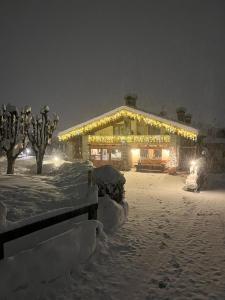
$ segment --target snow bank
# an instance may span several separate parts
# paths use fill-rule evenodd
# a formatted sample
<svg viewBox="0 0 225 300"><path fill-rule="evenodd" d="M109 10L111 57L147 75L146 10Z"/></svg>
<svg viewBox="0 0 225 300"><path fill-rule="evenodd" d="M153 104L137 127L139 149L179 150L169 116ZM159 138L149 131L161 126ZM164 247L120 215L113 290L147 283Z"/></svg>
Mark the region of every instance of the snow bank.
<svg viewBox="0 0 225 300"><path fill-rule="evenodd" d="M124 201L124 185L126 181L123 174L111 166L110 165L106 165L101 167L93 169L93 178L94 182L98 187L99 204L98 211L98 219L102 222L104 226L104 230L107 232L111 232L124 223L127 217L128 211L128 205L126 201Z"/></svg>
<svg viewBox="0 0 225 300"><path fill-rule="evenodd" d="M104 165L104 166L97 168L96 167L93 171L93 176L96 184L101 183L103 183L102 182L110 184L116 184L119 182L123 183L124 185L126 181L124 175L120 172L110 165Z"/></svg>
<svg viewBox="0 0 225 300"><path fill-rule="evenodd" d="M9 300L20 299L34 299L37 295L41 296L40 294L44 285L59 277L65 276L71 272L77 270L79 266L89 258L95 250L96 246L96 233L102 233L101 224L97 221L89 221L91 220L75 224L72 229L64 233L54 237L36 246L35 248L22 252L15 256L0 261L0 278L5 280L0 281L1 298Z"/></svg>
<svg viewBox="0 0 225 300"><path fill-rule="evenodd" d="M3 229L6 225L6 223L7 209L4 203L0 201L0 232L2 227Z"/></svg>
<svg viewBox="0 0 225 300"><path fill-rule="evenodd" d="M197 174L192 173L188 175L186 179L185 186L187 188L193 190L197 189L198 185L197 184Z"/></svg>
<svg viewBox="0 0 225 300"><path fill-rule="evenodd" d="M128 204L125 200L119 204L113 200L107 195L103 196L105 197L99 197L98 215L98 219L103 225L104 231L107 233L111 232L120 226L126 221L128 213Z"/></svg>
<svg viewBox="0 0 225 300"><path fill-rule="evenodd" d="M100 198L102 196L109 195L111 199L112 199L119 203L122 202L124 195L124 185L126 181L123 174L110 165L106 165L101 167L93 169L93 177L94 181L98 186L99 190L99 194Z"/></svg>
<svg viewBox="0 0 225 300"><path fill-rule="evenodd" d="M12 175L14 176L1 175L0 186L1 191L0 196L0 200L7 206L8 210L7 220L12 221L18 221L47 211L64 207L81 206L89 202L88 196L90 188L88 185L88 170L92 169L92 164L88 162L82 163L65 163L57 169L52 170L49 164L50 176ZM31 160L25 160L24 163L23 168L27 167L29 169L31 165Z"/></svg>

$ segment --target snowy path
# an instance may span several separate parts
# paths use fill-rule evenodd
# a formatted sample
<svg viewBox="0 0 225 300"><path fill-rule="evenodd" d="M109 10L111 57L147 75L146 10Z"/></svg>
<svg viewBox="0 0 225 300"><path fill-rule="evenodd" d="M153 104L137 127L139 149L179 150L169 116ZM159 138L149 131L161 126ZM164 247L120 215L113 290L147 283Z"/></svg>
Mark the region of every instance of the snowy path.
<svg viewBox="0 0 225 300"><path fill-rule="evenodd" d="M138 299L142 300L181 299L225 299L225 186L223 182L223 189L195 194L182 191L183 177L155 174L144 174L129 172L125 174L127 180L126 189L126 194L130 207L129 218L127 222L117 233L110 237L107 251L93 257L91 263L87 264L79 275L68 279L68 284L56 292L56 299L64 299L133 300ZM51 299L50 294L46 291L46 299Z"/></svg>

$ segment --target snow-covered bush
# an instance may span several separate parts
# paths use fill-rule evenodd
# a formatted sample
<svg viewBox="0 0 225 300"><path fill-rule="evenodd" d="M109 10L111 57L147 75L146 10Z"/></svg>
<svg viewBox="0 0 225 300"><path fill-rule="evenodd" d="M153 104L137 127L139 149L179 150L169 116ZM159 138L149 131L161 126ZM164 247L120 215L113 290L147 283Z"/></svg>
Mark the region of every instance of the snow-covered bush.
<svg viewBox="0 0 225 300"><path fill-rule="evenodd" d="M126 181L123 174L110 165L101 166L101 167L93 169L93 177L94 183L98 185L99 191L99 197L102 197L106 195L109 195L109 197L119 203L123 202L124 194L124 185Z"/></svg>
<svg viewBox="0 0 225 300"><path fill-rule="evenodd" d="M124 185L126 181L123 174L122 174L110 165L106 165L101 167L93 169L93 178L94 182L98 187L99 204L98 209L98 220L103 223L105 233L106 232L111 232L124 223L127 217L128 213L128 205L124 198Z"/></svg>

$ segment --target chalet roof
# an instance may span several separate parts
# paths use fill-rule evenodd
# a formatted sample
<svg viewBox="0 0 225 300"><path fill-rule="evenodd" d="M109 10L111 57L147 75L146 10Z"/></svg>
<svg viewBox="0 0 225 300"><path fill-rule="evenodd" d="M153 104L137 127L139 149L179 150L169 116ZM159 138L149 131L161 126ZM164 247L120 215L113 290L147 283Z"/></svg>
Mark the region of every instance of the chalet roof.
<svg viewBox="0 0 225 300"><path fill-rule="evenodd" d="M155 114L149 113L142 110L138 109L128 106L121 106L101 115L91 119L85 122L78 124L63 131L59 132L58 136L60 140L66 140L72 137L79 135L85 135L99 128L105 127L109 124L123 117L127 117L132 119L136 119L140 121L144 121L147 124L158 127L162 127L166 129L170 133L178 134L178 135L195 140L198 134L198 130L192 127L185 124L162 117Z"/></svg>

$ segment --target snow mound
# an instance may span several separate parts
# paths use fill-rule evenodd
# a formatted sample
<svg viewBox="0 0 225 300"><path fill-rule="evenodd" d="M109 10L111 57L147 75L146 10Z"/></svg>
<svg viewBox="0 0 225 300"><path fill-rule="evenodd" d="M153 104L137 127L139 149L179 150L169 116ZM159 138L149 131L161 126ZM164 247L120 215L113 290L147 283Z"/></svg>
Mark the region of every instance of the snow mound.
<svg viewBox="0 0 225 300"><path fill-rule="evenodd" d="M93 171L93 177L96 184L100 183L111 184L116 184L120 182L121 183L124 185L126 181L124 175L110 165L105 165L98 168L95 168Z"/></svg>
<svg viewBox="0 0 225 300"><path fill-rule="evenodd" d="M34 299L38 294L41 299L41 294L46 284L50 283L56 279L67 275L78 270L80 264L84 263L93 253L95 251L97 242L97 233L101 234L102 228L98 221L92 221L88 221L79 223L74 225L72 229L66 232L41 243L34 248L20 253L17 255L0 261L0 278L4 278L0 283L1 297L8 300L21 299Z"/></svg>
<svg viewBox="0 0 225 300"><path fill-rule="evenodd" d="M2 227L3 229L6 225L6 224L7 208L5 204L4 203L0 201L0 232Z"/></svg>
<svg viewBox="0 0 225 300"><path fill-rule="evenodd" d="M93 177L95 184L97 184L99 190L98 194L101 198L102 197L106 195L109 195L109 197L119 203L123 202L124 194L124 185L126 181L123 174L119 171L109 165L105 165L105 166L100 167L93 170Z"/></svg>
<svg viewBox="0 0 225 300"><path fill-rule="evenodd" d="M62 164L56 171L55 169L55 174L56 176L54 181L57 182L64 183L72 180L78 176L84 173L87 174L87 172L93 168L93 166L92 162L88 161L86 161L84 162L66 163Z"/></svg>
<svg viewBox="0 0 225 300"><path fill-rule="evenodd" d="M99 197L98 214L98 219L103 225L104 230L107 234L115 230L122 225L126 221L128 214L128 203L125 201L123 201L119 204L111 199L108 194L103 197Z"/></svg>
<svg viewBox="0 0 225 300"><path fill-rule="evenodd" d="M186 179L185 186L190 189L193 190L197 189L198 185L197 187L197 174L189 174Z"/></svg>

